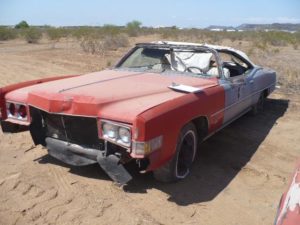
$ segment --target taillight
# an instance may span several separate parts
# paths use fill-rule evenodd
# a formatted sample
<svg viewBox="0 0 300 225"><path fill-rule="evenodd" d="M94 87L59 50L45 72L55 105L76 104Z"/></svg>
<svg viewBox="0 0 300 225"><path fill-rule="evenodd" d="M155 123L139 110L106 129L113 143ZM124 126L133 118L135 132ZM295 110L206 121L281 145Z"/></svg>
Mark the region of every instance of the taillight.
<svg viewBox="0 0 300 225"><path fill-rule="evenodd" d="M14 116L15 116L16 112L16 107L14 103L10 103L8 109L9 115Z"/></svg>
<svg viewBox="0 0 300 225"><path fill-rule="evenodd" d="M25 106L24 105L20 105L18 111L18 115L22 118L26 118L27 116L27 111Z"/></svg>

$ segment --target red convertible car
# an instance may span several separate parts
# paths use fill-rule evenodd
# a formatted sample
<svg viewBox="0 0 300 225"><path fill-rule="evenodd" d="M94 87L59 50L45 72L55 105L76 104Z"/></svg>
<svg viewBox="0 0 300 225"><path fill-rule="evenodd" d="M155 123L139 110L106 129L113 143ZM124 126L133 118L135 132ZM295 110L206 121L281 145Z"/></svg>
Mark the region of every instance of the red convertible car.
<svg viewBox="0 0 300 225"><path fill-rule="evenodd" d="M257 66L241 51L228 47L178 42L158 42L136 44L112 69L76 76L56 77L25 82L1 88L0 93L1 123L3 132L17 132L29 130L34 143L44 145L50 155L66 163L79 166L98 163L113 180L122 184L126 183L132 178L122 164L135 160L141 172L153 171L156 179L167 182L185 178L190 173L190 167L194 160L198 144L250 110L255 113L262 107L264 99L275 89L276 73L272 70Z"/></svg>

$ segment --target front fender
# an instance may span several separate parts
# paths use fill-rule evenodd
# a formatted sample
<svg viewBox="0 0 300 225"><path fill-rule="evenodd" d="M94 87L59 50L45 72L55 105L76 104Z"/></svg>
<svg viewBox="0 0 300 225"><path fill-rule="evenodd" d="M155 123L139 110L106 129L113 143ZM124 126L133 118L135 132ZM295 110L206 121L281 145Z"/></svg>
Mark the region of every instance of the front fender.
<svg viewBox="0 0 300 225"><path fill-rule="evenodd" d="M223 118L223 113L217 114L214 112L218 112L224 109L224 90L218 86L207 89L202 92L194 94L189 94L160 105L142 113L139 117L143 123L139 124L136 124L139 130L141 141L146 140L150 140L161 135L163 136L163 141L162 148L152 153L148 156L150 163L147 169L148 171L157 169L171 159L175 152L178 137L182 128L188 123L199 117L206 117L208 121L208 132L211 133L218 129L222 126ZM212 115L218 115L217 117Z"/></svg>
<svg viewBox="0 0 300 225"><path fill-rule="evenodd" d="M17 124L10 121L6 121L7 117L5 101L5 98L6 94L12 91L22 88L34 85L52 81L57 80L73 77L79 75L66 75L64 76L60 76L45 78L22 82L15 84L10 85L0 88L0 115L1 127L3 132L12 133L20 132L25 131L29 129L28 125Z"/></svg>

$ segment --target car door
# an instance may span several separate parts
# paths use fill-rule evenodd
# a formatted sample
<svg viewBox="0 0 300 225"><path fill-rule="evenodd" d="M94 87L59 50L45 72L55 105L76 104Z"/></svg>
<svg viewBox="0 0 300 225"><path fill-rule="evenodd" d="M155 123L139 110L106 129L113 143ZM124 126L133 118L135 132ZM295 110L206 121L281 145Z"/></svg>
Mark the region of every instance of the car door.
<svg viewBox="0 0 300 225"><path fill-rule="evenodd" d="M224 76L220 80L220 85L223 86L225 93L225 100L224 119L223 123L228 123L230 122L248 110L252 106L252 102L251 95L253 87L253 77L251 71L254 69L246 67L243 71L239 72L234 70L235 62L231 62L227 61L226 63L222 62L222 66L223 74L226 69L229 71L228 76ZM231 53L226 53L227 57L234 57L229 54Z"/></svg>
<svg viewBox="0 0 300 225"><path fill-rule="evenodd" d="M245 81L244 77L240 77L239 79L235 78L236 79L222 79L221 81L221 85L223 86L225 93L225 104L224 115L224 119L223 123L227 123L234 119L236 117L243 112L246 107L246 103L242 100L244 97L245 93L245 89L244 84L245 86Z"/></svg>

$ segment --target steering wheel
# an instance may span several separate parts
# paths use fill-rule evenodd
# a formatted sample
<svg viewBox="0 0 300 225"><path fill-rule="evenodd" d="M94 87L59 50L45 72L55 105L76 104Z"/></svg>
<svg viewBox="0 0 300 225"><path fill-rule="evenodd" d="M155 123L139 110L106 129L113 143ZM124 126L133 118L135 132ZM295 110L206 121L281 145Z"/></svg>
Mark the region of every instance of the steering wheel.
<svg viewBox="0 0 300 225"><path fill-rule="evenodd" d="M195 69L199 70L199 74L203 74L204 73L202 69L198 67L194 66L189 66L185 68L184 72L190 72L195 73L191 70L194 69Z"/></svg>

